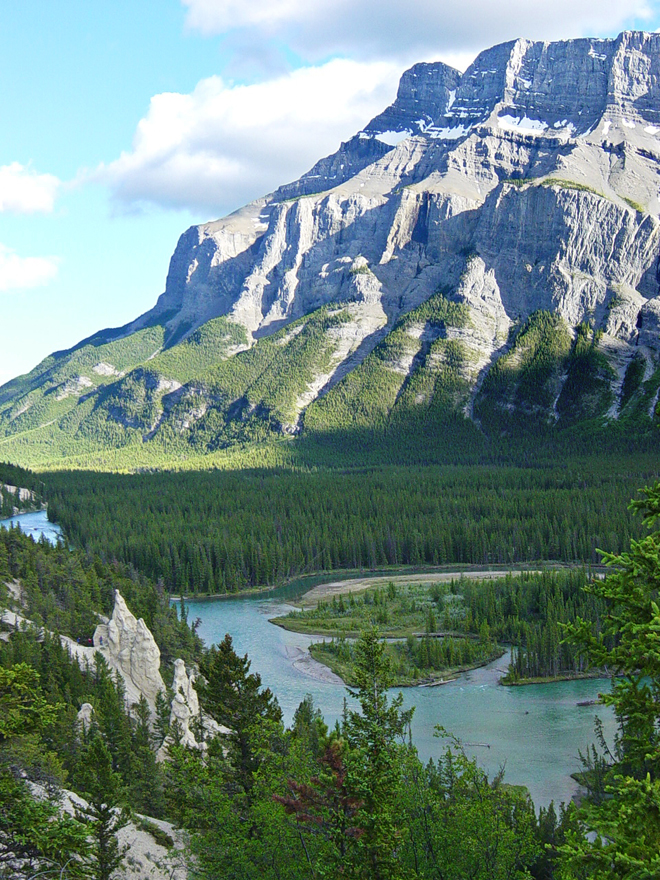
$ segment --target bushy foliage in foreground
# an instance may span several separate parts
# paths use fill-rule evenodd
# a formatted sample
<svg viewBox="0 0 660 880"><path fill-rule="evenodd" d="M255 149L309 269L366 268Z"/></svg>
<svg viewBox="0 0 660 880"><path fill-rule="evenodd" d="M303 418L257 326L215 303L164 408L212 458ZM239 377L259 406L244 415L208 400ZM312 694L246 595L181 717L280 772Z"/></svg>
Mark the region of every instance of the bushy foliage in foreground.
<svg viewBox="0 0 660 880"><path fill-rule="evenodd" d="M196 876L285 880L340 877L382 880L409 877L472 877L481 880L528 876L543 863L542 837L531 801L524 792L508 788L499 777L492 781L453 742L438 761L423 767L408 739L411 711L403 712L400 697L390 697L387 690L391 682L389 666L376 630L365 631L355 647L354 685L342 721L330 732L309 696L298 708L291 730L282 726L272 697L265 691L260 702L251 697L238 713L230 707L236 704L236 683L226 677L228 665L237 670L228 638L207 668L209 677L202 701L220 723L233 723L235 729L218 743L211 743L206 761L181 748L172 750L169 791L171 809L192 834ZM260 682L243 659L239 666L239 692L257 693ZM552 837L561 834L554 823Z"/></svg>
<svg viewBox="0 0 660 880"><path fill-rule="evenodd" d="M584 777L591 790L590 797L580 813L580 830L571 833L562 853L566 878L597 878L601 880L644 880L660 876L660 532L655 530L639 541L631 542L630 550L619 554L605 554L605 560L614 572L603 581L595 581L588 589L604 603L603 639L587 620L579 620L567 628L569 638L580 647L594 666L608 667L612 675L612 692L602 696L602 702L613 707L618 723L618 731L614 743L609 745L601 738L601 751L593 750ZM632 502L631 508L642 513L647 527L652 528L660 518L660 482L645 490L642 498Z"/></svg>

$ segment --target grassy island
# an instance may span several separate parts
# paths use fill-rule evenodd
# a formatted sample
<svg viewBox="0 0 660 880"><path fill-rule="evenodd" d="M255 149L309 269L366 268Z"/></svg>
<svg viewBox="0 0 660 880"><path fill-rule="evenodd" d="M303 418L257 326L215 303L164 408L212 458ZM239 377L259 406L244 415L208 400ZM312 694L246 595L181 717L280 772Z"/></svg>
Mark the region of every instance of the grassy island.
<svg viewBox="0 0 660 880"><path fill-rule="evenodd" d="M351 678L353 642L365 628L376 626L387 641L386 649L397 686L434 684L497 658L511 647L511 662L503 684L520 684L533 681L553 681L588 675L583 658L562 639L562 626L580 617L593 622L594 630L598 631L601 608L597 599L583 589L590 579L589 571L582 569L510 573L478 579L463 574L447 581L396 583L392 580L360 592L335 593L314 606L295 610L272 621L288 630L321 636L325 639L309 649L313 657L350 683Z"/></svg>
<svg viewBox="0 0 660 880"><path fill-rule="evenodd" d="M424 639L416 639L412 645L410 638L402 642L385 642L383 655L389 660L394 687L434 687L453 681L457 675L492 661L503 655L505 649L494 643L488 646L483 646L466 639L447 640L440 650L438 641L426 644ZM310 646L310 653L313 658L325 665L342 678L347 685L354 686L354 642L343 639L334 639L330 642L315 643Z"/></svg>

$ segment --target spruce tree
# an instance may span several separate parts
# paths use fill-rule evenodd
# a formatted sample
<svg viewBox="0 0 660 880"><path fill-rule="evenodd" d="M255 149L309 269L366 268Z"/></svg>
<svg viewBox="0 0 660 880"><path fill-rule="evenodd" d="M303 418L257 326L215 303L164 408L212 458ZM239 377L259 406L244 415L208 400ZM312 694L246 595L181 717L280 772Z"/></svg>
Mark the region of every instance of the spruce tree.
<svg viewBox="0 0 660 880"><path fill-rule="evenodd" d="M228 633L219 645L212 648L199 664L202 677L196 684L203 709L220 724L230 729L222 738L228 751L227 756L233 783L249 798L260 759L252 738L253 728L260 722L266 720L280 723L282 714L276 699L269 688L262 688L260 675L250 672L250 661L247 655L240 657L234 650L231 637Z"/></svg>
<svg viewBox="0 0 660 880"><path fill-rule="evenodd" d="M122 864L128 848L119 844L116 834L129 822L129 812L122 804L122 790L120 776L112 770L112 758L99 732L92 736L85 758L83 786L88 805L75 810L77 818L87 824L92 843L90 857L90 876L95 880L111 880L113 874Z"/></svg>
<svg viewBox="0 0 660 880"><path fill-rule="evenodd" d="M594 580L586 589L606 604L602 635L595 633L588 621L579 619L567 629L569 637L587 657L591 666L611 671L612 692L601 695L601 702L613 708L619 726L614 748L609 754L611 765L605 776L605 797L585 803L580 816L585 836L574 832L562 852L564 878L594 877L604 880L644 880L660 876L660 531L655 531L639 541L632 540L629 551L619 554L604 554L605 563L615 570L604 580ZM660 518L660 482L643 490L644 498L632 502L630 507L642 513L646 525L651 529Z"/></svg>
<svg viewBox="0 0 660 880"><path fill-rule="evenodd" d="M402 711L403 698L401 694L390 701L386 693L392 682L392 674L377 630L372 628L362 632L355 647L353 679L357 685L348 691L359 704L359 711L349 709L344 724L344 731L349 747L346 757L348 772L353 784L353 795L362 802L357 819L361 829L359 862L354 876L366 880L395 880L403 875L398 852L400 848L402 831L398 819L397 799L401 783L405 739L414 710Z"/></svg>

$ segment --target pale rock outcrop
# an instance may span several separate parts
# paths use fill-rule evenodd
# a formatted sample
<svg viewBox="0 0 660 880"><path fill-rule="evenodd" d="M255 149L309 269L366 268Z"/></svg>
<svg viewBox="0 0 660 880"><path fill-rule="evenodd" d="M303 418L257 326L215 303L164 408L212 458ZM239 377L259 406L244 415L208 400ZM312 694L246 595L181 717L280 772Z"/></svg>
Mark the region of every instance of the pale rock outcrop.
<svg viewBox="0 0 660 880"><path fill-rule="evenodd" d="M181 659L176 659L174 666L174 675L172 688L175 694L180 696L185 703L189 708L191 715L195 716L199 714L199 703L197 694L194 685L194 675L187 676L185 662Z"/></svg>
<svg viewBox="0 0 660 880"><path fill-rule="evenodd" d="M127 849L127 856L119 872L114 873L113 877L120 877L124 880L188 880L187 840L185 834L166 821L136 814L128 823L117 832L117 838L120 849ZM89 805L85 799L73 791L61 789L59 807L61 813L74 816L87 809ZM42 783L29 782L32 795L38 800L50 799L53 795ZM35 876L26 864L15 864L15 872L7 875L13 877ZM162 837L155 838L149 829L152 825L170 839L172 845L168 848L163 843ZM43 876L61 876L47 872ZM146 819L146 823L139 821Z"/></svg>
<svg viewBox="0 0 660 880"><path fill-rule="evenodd" d="M194 674L187 675L185 664L182 659L176 659L175 664L174 675L172 687L173 695L170 718L170 728L176 725L179 740L185 747L202 749L206 746L203 741L220 733L228 733L228 729L219 725L210 717L201 713L197 694L194 685ZM170 734L163 743L157 754L157 760L162 761L168 757L168 748L173 739ZM191 724L197 724L197 733L202 732L201 742L197 740L195 733L191 728Z"/></svg>
<svg viewBox="0 0 660 880"><path fill-rule="evenodd" d="M7 494L18 495L18 499L21 503L30 502L34 502L36 498L34 491L28 489L23 487L19 487L9 484L0 484L0 490L7 493Z"/></svg>
<svg viewBox="0 0 660 880"><path fill-rule="evenodd" d="M60 636L62 644L83 667L93 668L97 652L102 655L109 667L123 679L127 706L137 703L143 695L147 699L153 717L158 693L167 693L160 671L160 651L150 631L142 619L138 619L131 613L119 591L115 591L115 604L111 618L97 627L94 634L93 647L80 644L67 636ZM194 685L194 674L187 675L185 661L176 659L172 687L173 694L170 717L170 726L177 725L181 742L190 748L203 748L203 743L198 742L190 725L196 720L203 733L202 740L229 731L207 716L201 714L198 697ZM94 708L90 703L82 703L77 716L78 730L85 733L93 722ZM8 609L0 611L1 621L15 628L32 625L31 621ZM158 754L159 761L166 758L169 740L165 740ZM16 581L11 585L15 594L20 595Z"/></svg>
<svg viewBox="0 0 660 880"><path fill-rule="evenodd" d="M77 715L77 722L78 730L82 733L87 733L93 722L94 709L92 705L86 702L81 705Z"/></svg>
<svg viewBox="0 0 660 880"><path fill-rule="evenodd" d="M9 484L0 483L0 501L14 501L18 504L13 504L12 515L16 515L27 510L34 509L37 502L37 497L35 492L24 487L19 487Z"/></svg>
<svg viewBox="0 0 660 880"><path fill-rule="evenodd" d="M131 613L119 591L115 591L115 603L112 616L108 624L101 624L96 628L93 640L95 649L99 650L113 670L118 671L125 680L128 703L138 702L141 695L145 697L153 712L157 694L166 689L160 673L160 651L152 634L142 618L138 619Z"/></svg>
<svg viewBox="0 0 660 880"><path fill-rule="evenodd" d="M177 724L179 728L182 743L187 746L196 747L197 743L194 735L190 728L190 721L199 716L200 711L198 697L193 685L194 675L187 676L184 660L178 658L175 662L175 668L172 688L174 693L171 708L170 725Z"/></svg>
<svg viewBox="0 0 660 880"><path fill-rule="evenodd" d="M70 396L80 396L85 390L93 387L94 383L88 376L75 376L63 383L57 388L56 395L56 400L60 401L65 399Z"/></svg>

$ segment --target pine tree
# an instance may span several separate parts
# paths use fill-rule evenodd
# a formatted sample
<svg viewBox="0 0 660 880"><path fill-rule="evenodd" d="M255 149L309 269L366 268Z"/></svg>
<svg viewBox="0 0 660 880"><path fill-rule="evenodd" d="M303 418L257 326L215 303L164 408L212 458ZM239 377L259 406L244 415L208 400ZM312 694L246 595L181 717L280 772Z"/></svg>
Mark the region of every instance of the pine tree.
<svg viewBox="0 0 660 880"><path fill-rule="evenodd" d="M120 776L112 770L112 757L98 731L91 739L85 758L83 781L83 787L87 800L87 806L78 808L76 814L77 818L86 823L92 840L90 864L90 876L95 880L111 880L113 874L122 864L128 848L120 846L116 833L129 822L129 811L121 805L122 796Z"/></svg>
<svg viewBox="0 0 660 880"><path fill-rule="evenodd" d="M393 880L403 876L398 851L400 844L401 829L398 822L397 796L401 782L403 744L411 721L413 710L402 711L403 698L400 694L390 702L386 691L392 683L392 674L377 629L364 630L355 646L353 679L357 685L348 692L359 702L360 709L349 711L344 724L344 732L350 749L346 757L348 771L353 780L355 796L363 802L358 814L358 821L362 829L360 840L360 859L355 876L367 880Z"/></svg>

